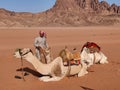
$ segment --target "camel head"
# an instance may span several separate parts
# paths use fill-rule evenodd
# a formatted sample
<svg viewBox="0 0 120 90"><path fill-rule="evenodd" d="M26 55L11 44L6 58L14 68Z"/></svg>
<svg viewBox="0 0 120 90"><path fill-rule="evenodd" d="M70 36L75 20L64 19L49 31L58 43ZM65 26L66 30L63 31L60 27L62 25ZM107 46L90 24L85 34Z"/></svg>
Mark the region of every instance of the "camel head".
<svg viewBox="0 0 120 90"><path fill-rule="evenodd" d="M23 58L29 53L33 53L31 49L29 48L25 48L21 49L16 49L14 53L14 56L17 58Z"/></svg>

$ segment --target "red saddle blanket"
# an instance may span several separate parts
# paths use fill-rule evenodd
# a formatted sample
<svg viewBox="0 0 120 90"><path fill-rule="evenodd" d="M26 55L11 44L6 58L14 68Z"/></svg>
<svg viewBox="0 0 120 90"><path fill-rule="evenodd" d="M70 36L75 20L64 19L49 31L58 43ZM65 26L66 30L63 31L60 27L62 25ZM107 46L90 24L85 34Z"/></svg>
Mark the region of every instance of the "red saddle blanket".
<svg viewBox="0 0 120 90"><path fill-rule="evenodd" d="M101 50L100 45L99 47L96 43L92 42L88 42L84 44L81 50L82 53L84 47L88 48L90 51L90 53L99 52Z"/></svg>
<svg viewBox="0 0 120 90"><path fill-rule="evenodd" d="M80 64L80 60L76 60L72 59L72 60L64 62L63 63L64 66L68 66L71 65L69 66L75 65L79 65Z"/></svg>

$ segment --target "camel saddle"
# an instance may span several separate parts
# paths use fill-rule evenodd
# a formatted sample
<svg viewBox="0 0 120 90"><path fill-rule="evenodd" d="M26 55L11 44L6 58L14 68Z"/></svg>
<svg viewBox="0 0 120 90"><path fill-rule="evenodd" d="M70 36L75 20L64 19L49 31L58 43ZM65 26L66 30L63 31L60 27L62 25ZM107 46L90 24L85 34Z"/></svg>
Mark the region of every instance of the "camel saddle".
<svg viewBox="0 0 120 90"><path fill-rule="evenodd" d="M75 65L79 65L81 63L80 60L80 52L74 52L73 55L73 59L69 60L63 62L64 66L68 66L71 65L69 66Z"/></svg>
<svg viewBox="0 0 120 90"><path fill-rule="evenodd" d="M84 44L81 50L82 53L84 47L88 48L90 52L90 53L99 52L101 50L100 46L93 42L88 42Z"/></svg>

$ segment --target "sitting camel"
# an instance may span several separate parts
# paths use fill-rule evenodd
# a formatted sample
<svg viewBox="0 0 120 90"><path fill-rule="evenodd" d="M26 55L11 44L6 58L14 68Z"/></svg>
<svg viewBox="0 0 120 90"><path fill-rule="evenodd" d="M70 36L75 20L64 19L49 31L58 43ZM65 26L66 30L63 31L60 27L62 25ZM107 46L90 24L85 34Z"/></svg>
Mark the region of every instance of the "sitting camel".
<svg viewBox="0 0 120 90"><path fill-rule="evenodd" d="M88 67L94 64L95 63L103 64L108 63L107 58L102 52L101 49L96 43L92 42L88 42L84 44L81 51L81 61L83 62L87 62L88 63Z"/></svg>
<svg viewBox="0 0 120 90"><path fill-rule="evenodd" d="M38 60L36 56L33 54L31 49L27 48L22 48L24 49L17 49L19 50L15 51L14 56L17 58L22 58L26 60L32 64L37 71L41 74L46 75L44 76L39 78L39 80L46 82L51 81L58 81L62 79L69 74L70 75L76 75L76 73L78 77L83 76L88 73L87 70L87 66L84 64L75 65L69 66L64 66L63 61L62 55L58 57L51 62L47 64L44 64ZM67 51L68 50L62 50L66 53L67 53L66 59L69 59L68 55L69 57L69 55Z"/></svg>

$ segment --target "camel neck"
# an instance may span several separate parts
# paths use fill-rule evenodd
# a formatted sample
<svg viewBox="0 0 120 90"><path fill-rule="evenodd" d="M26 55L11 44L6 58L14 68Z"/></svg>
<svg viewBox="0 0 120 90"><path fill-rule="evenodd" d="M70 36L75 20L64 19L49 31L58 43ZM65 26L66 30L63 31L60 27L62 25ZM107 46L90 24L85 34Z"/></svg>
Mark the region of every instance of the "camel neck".
<svg viewBox="0 0 120 90"><path fill-rule="evenodd" d="M49 65L44 64L40 62L37 58L37 57L32 54L28 54L27 58L25 59L32 64L36 70L42 74L47 74L50 73L46 70L49 68Z"/></svg>

